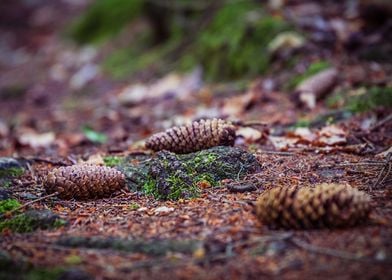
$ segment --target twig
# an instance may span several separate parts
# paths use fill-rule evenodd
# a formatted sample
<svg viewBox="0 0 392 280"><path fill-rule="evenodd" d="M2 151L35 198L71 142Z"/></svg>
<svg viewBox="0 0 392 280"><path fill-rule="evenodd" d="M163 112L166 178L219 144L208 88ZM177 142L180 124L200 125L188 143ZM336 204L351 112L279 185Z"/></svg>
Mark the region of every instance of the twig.
<svg viewBox="0 0 392 280"><path fill-rule="evenodd" d="M66 166L70 165L68 164L62 160L60 160L56 161L39 157L19 157L18 159L29 161L40 162L49 163L55 165Z"/></svg>
<svg viewBox="0 0 392 280"><path fill-rule="evenodd" d="M378 176L376 181L373 186L372 186L368 189L371 191L376 188L377 188L378 185L383 183L390 173L392 168L392 164L391 160L392 156L392 153L388 153L386 160ZM384 171L386 171L385 175L383 177Z"/></svg>
<svg viewBox="0 0 392 280"><path fill-rule="evenodd" d="M349 260L360 261L372 261L373 259L361 257L344 251L328 248L316 246L305 242L297 238L291 238L290 241L295 245L300 248L314 253L326 255L330 256Z"/></svg>
<svg viewBox="0 0 392 280"><path fill-rule="evenodd" d="M318 165L319 168L323 168L338 167L344 167L361 166L384 166L385 164L385 162L359 162L355 163L342 163L330 164Z"/></svg>
<svg viewBox="0 0 392 280"><path fill-rule="evenodd" d="M262 150L258 150L256 154L260 153L261 154L269 154L285 156L292 156L296 154L297 153L291 152L284 152L278 151Z"/></svg>
<svg viewBox="0 0 392 280"><path fill-rule="evenodd" d="M28 202L22 205L21 206L6 212L1 214L0 217L1 218L6 215L9 215L22 209L29 205L33 204L33 203L41 201L51 197L55 196L59 194L59 192L54 192L54 193L44 196Z"/></svg>
<svg viewBox="0 0 392 280"><path fill-rule="evenodd" d="M390 121L392 121L392 114L389 115L371 127L370 128L369 130L372 131L376 130L376 129Z"/></svg>
<svg viewBox="0 0 392 280"><path fill-rule="evenodd" d="M232 121L233 125L245 127L261 126L266 127L270 125L264 122L258 121L244 121L238 120L236 121Z"/></svg>

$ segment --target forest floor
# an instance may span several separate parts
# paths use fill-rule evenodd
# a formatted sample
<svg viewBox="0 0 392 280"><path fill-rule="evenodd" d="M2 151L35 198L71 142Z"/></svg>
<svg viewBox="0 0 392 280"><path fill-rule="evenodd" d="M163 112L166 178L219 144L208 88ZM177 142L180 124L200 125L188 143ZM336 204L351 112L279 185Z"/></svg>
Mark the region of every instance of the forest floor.
<svg viewBox="0 0 392 280"><path fill-rule="evenodd" d="M123 190L108 198L87 201L63 200L53 197L29 205L20 211L47 209L66 222L50 230L40 229L26 233L18 233L6 228L0 234L0 276L12 279L249 279L257 278L302 279L389 279L392 272L392 180L391 175L392 109L381 106L362 113L351 114L340 108L333 110L321 101L311 110L298 105L298 101L287 91L276 89L272 85L285 79L289 71L257 78L244 87L234 83L204 84L197 70L187 75L172 74L155 81L115 81L99 69L99 63L105 53L92 47L77 47L61 37L62 28L69 18L84 9L71 1L51 1L34 7L11 7L0 26L2 41L0 48L0 156L15 158L24 165L24 174L11 180L10 186L1 188L1 198L16 198L21 204L30 202L46 194L37 177L53 168L84 162L102 165L108 156L124 156L138 154L153 156L152 152L143 147L143 140L151 134L182 123L203 118L221 117L244 121L257 121L265 125L239 128L235 145L254 154L261 166L261 171L251 177L257 181L257 190L243 193L232 192L223 184L218 187L203 186L199 198L163 201L139 192ZM259 222L255 214L254 203L261 193L276 186L309 186L327 182L347 183L371 195L372 212L368 221L354 228L314 230L271 230ZM340 66L338 88L353 90L359 79L366 79L369 86L391 85L392 71L391 61L379 63L360 60L336 49L329 51L321 50L309 54L308 62L318 55L336 65L341 61L351 62ZM81 246L72 244L72 237L85 238ZM30 18L19 25L6 24L22 18ZM19 8L19 14L11 13Z"/></svg>

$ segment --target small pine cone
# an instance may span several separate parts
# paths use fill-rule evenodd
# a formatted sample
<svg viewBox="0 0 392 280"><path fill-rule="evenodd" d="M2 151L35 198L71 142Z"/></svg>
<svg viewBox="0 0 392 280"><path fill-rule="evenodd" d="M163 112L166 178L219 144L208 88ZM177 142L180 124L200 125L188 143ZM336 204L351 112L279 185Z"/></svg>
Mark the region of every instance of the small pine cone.
<svg viewBox="0 0 392 280"><path fill-rule="evenodd" d="M44 178L43 183L47 193L59 192L58 197L65 199L78 199L82 200L106 197L110 196L111 194L125 186L125 176L119 171L113 168L103 166L85 165L72 165L74 166L61 167L53 170Z"/></svg>
<svg viewBox="0 0 392 280"><path fill-rule="evenodd" d="M281 187L267 191L260 196L256 204L256 213L261 222L273 228L300 229L323 228L327 228L353 226L366 219L370 211L370 197L365 193L346 185L338 184L321 184L311 188L287 188Z"/></svg>
<svg viewBox="0 0 392 280"><path fill-rule="evenodd" d="M171 128L163 132L152 135L146 142L146 147L155 151L165 150L177 153L189 153L198 151L216 146L233 146L235 139L235 130L233 125L220 119L212 119L210 120L201 120L185 126Z"/></svg>

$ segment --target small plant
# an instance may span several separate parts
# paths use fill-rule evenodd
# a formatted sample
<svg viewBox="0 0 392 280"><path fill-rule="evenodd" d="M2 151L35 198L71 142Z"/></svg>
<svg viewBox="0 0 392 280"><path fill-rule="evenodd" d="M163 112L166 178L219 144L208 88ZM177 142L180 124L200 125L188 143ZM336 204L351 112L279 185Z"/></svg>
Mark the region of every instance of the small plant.
<svg viewBox="0 0 392 280"><path fill-rule="evenodd" d="M388 108L392 108L392 87L372 87L351 98L348 102L348 108L353 112L362 112L367 111L383 106Z"/></svg>
<svg viewBox="0 0 392 280"><path fill-rule="evenodd" d="M129 209L132 210L136 210L140 208L140 205L138 203L134 202L133 202L129 205Z"/></svg>
<svg viewBox="0 0 392 280"><path fill-rule="evenodd" d="M82 258L78 255L70 254L72 255L68 255L64 260L66 264L71 265L78 265L82 263Z"/></svg>
<svg viewBox="0 0 392 280"><path fill-rule="evenodd" d="M124 161L124 159L120 157L114 156L107 156L103 158L103 160L106 166L110 167L114 167L119 165L123 163Z"/></svg>

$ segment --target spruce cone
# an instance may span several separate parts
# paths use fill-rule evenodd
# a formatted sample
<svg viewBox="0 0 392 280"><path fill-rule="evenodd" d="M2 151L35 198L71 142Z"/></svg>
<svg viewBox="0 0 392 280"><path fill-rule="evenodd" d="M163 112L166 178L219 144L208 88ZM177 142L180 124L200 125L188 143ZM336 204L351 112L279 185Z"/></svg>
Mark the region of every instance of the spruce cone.
<svg viewBox="0 0 392 280"><path fill-rule="evenodd" d="M125 184L125 176L119 171L113 168L103 166L85 165L76 165L72 166L62 167L52 170L44 179L44 186L47 192L49 193L59 192L59 197L65 199L70 199L74 198L83 200L110 196L114 192L122 188Z"/></svg>
<svg viewBox="0 0 392 280"><path fill-rule="evenodd" d="M220 119L213 119L211 120L201 120L185 126L171 128L163 132L152 135L146 142L146 147L155 151L166 150L176 153L189 153L198 151L216 146L233 146L235 139L235 130L233 125Z"/></svg>
<svg viewBox="0 0 392 280"><path fill-rule="evenodd" d="M341 227L352 226L366 219L370 211L370 197L365 193L346 185L338 184L321 184L313 188L277 188L267 191L260 196L256 204L256 213L261 222L273 228L300 229Z"/></svg>

